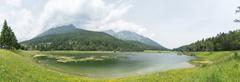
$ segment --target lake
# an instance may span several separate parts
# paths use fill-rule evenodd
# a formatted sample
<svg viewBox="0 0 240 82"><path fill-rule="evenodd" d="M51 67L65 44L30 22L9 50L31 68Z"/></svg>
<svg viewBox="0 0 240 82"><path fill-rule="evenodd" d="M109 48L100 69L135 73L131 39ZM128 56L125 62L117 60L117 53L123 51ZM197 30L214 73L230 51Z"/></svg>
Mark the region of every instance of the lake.
<svg viewBox="0 0 240 82"><path fill-rule="evenodd" d="M190 60L194 59L194 57L182 55L177 55L177 53L145 53L135 52L103 53L79 53L69 54L65 52L60 54L54 53L49 53L45 55L38 55L34 56L34 59L41 64L51 69L66 73L83 76L97 78L109 78L124 77L132 75L138 75L157 72L169 70L174 69L185 68L189 68L194 66L189 63Z"/></svg>

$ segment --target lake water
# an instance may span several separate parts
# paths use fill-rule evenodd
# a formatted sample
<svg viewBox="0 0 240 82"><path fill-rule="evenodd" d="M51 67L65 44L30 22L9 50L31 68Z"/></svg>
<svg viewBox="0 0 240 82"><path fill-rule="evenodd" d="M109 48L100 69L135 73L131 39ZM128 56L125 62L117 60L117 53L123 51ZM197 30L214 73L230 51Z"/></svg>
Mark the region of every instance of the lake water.
<svg viewBox="0 0 240 82"><path fill-rule="evenodd" d="M195 58L193 57L182 55L178 55L175 53L79 53L77 54L55 54L50 56L52 57L47 57L37 58L36 57L37 61L51 69L66 73L83 76L98 78L108 78L123 77L131 75L139 75L148 73L152 73L162 71L173 69L186 68L192 67L194 66L189 63L189 61Z"/></svg>

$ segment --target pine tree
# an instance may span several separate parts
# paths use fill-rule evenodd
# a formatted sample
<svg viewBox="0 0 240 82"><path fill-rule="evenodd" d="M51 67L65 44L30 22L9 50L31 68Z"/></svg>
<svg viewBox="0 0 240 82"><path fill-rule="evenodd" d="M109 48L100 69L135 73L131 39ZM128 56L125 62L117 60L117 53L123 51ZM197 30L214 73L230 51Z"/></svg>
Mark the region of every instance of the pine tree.
<svg viewBox="0 0 240 82"><path fill-rule="evenodd" d="M19 49L20 47L20 45L19 45L15 35L13 31L12 31L10 27L9 28L10 34L11 42L10 40L10 45L12 48Z"/></svg>
<svg viewBox="0 0 240 82"><path fill-rule="evenodd" d="M5 19L1 33L0 41L2 49L3 48L9 49L9 45L8 47L9 43L10 42L8 42L10 37L7 36L9 35L8 26L6 21Z"/></svg>
<svg viewBox="0 0 240 82"><path fill-rule="evenodd" d="M9 49L16 49L20 48L20 46L17 41L16 37L14 33L8 25L6 20L5 19L3 26L0 37L0 48Z"/></svg>

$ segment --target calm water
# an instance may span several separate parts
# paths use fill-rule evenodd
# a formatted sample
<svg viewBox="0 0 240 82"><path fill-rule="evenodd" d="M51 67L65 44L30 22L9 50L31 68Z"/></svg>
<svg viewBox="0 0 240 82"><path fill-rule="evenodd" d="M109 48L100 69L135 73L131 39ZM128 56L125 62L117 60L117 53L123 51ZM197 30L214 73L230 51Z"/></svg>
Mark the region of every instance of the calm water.
<svg viewBox="0 0 240 82"><path fill-rule="evenodd" d="M104 57L102 58L110 57L110 59L106 59L102 61L94 61L80 62L76 62L60 63L56 60L60 58L45 58L37 59L37 62L38 61L44 65L52 69L66 73L85 76L89 77L100 78L106 78L123 77L131 75L136 75L150 73L156 72L173 69L194 67L192 65L188 63L188 62L195 57L193 57L182 55L178 55L175 53L119 53L115 54L111 53L94 53L96 54L90 53L85 54L81 53L83 54L72 54L56 55L56 54L53 56L66 57L70 57L74 59L89 58L93 58L93 57L97 58L100 57L98 58Z"/></svg>

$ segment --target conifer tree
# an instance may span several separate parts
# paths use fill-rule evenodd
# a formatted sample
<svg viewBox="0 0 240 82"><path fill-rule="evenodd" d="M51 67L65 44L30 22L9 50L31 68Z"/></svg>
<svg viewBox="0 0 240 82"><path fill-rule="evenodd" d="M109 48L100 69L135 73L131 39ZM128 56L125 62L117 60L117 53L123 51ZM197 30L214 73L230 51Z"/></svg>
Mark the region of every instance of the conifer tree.
<svg viewBox="0 0 240 82"><path fill-rule="evenodd" d="M15 35L13 31L12 31L10 27L9 28L10 34L11 42L10 40L10 45L12 48L19 49L20 45L19 45Z"/></svg>
<svg viewBox="0 0 240 82"><path fill-rule="evenodd" d="M9 41L8 43L9 39L8 34L9 36L8 26L6 21L5 19L1 33L0 41L1 45L1 48L6 48L7 49L9 48L8 44L9 46Z"/></svg>
<svg viewBox="0 0 240 82"><path fill-rule="evenodd" d="M17 41L16 37L14 33L8 25L6 20L5 19L3 26L0 37L0 47L6 49L18 49L20 46Z"/></svg>

